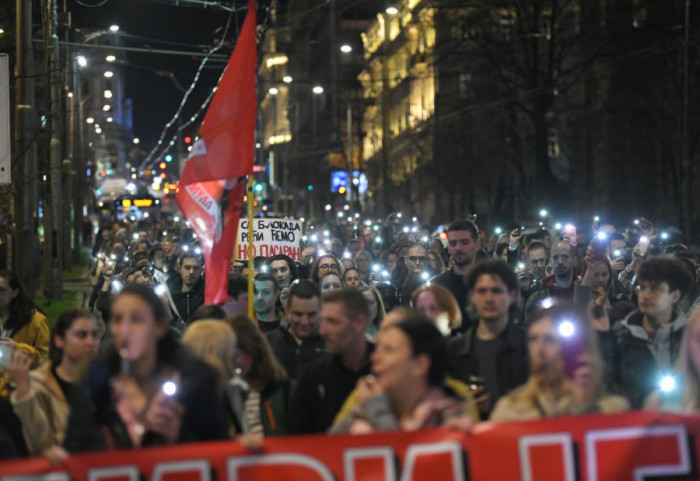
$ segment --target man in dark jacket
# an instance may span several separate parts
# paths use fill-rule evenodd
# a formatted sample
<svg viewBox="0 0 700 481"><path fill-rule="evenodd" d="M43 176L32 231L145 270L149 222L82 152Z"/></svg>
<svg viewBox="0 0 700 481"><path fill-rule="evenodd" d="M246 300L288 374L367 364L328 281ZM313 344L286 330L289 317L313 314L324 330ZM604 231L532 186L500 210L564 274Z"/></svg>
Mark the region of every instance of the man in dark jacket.
<svg viewBox="0 0 700 481"><path fill-rule="evenodd" d="M500 259L494 259L475 264L467 276L467 285L470 291L470 298L479 313L478 321L469 331L450 341L451 376L475 387L473 393L482 418L486 419L499 398L526 381L528 376L528 358L525 332L514 323L518 290L517 278L510 266Z"/></svg>
<svg viewBox="0 0 700 481"><path fill-rule="evenodd" d="M433 278L430 282L447 288L454 296L462 312L462 330L466 332L475 316L469 305L469 293L468 288L464 281L464 277L470 267L475 263L476 253L480 248L477 226L471 221L467 220L455 220L448 225L447 232L448 251L453 262L452 268Z"/></svg>
<svg viewBox="0 0 700 481"><path fill-rule="evenodd" d="M352 288L345 288L326 294L322 300L320 334L326 342L327 353L306 365L302 370L292 401L290 420L290 428L293 433L318 433L327 431L347 397L355 387L359 378L370 373L370 356L373 346L364 338L364 330L369 314L369 308L366 300L362 293Z"/></svg>
<svg viewBox="0 0 700 481"><path fill-rule="evenodd" d="M190 316L196 309L204 303L204 298L205 284L202 276L203 264L202 258L198 255L190 251L182 254L177 263L176 268L176 273L168 280L167 285L172 302L170 307L174 312L185 324L189 324Z"/></svg>
<svg viewBox="0 0 700 481"><path fill-rule="evenodd" d="M552 245L550 256L553 269L553 274L541 280L539 289L532 292L527 300L524 311L524 320L526 325L540 307L540 304L544 299L552 297L571 301L574 297L575 280L574 269L576 262L574 248L570 242L564 240L557 242Z"/></svg>
<svg viewBox="0 0 700 481"><path fill-rule="evenodd" d="M286 307L286 324L266 333L266 337L275 356L285 369L290 378L297 379L298 374L302 367L323 354L325 343L318 333L320 318L320 290L316 284L308 280L299 280L290 287Z"/></svg>

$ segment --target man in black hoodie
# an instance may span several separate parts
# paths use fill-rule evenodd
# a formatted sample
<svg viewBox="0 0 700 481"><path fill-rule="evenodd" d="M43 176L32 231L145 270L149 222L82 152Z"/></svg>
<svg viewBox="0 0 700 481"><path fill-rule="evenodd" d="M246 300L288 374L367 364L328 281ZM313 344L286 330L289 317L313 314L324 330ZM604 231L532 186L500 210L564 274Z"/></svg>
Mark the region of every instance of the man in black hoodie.
<svg viewBox="0 0 700 481"><path fill-rule="evenodd" d="M176 267L176 271L170 278L167 283L171 300L171 308L177 312L173 313L178 316L185 324L189 324L190 315L200 306L204 303L204 298L205 284L202 276L203 266L203 261L200 256L192 252L185 252L179 257Z"/></svg>

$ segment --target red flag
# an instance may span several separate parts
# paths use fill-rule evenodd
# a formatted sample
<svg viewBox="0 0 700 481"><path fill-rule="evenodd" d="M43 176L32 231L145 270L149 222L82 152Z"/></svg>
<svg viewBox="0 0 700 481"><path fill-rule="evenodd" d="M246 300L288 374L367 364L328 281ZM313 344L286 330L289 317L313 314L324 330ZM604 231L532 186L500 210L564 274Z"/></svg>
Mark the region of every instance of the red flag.
<svg viewBox="0 0 700 481"><path fill-rule="evenodd" d="M205 302L219 304L227 299L228 277L246 185L245 177L253 173L256 111L256 87L255 80L257 63L255 0L249 0L248 11L235 48L200 129L201 138L195 143L182 173L177 194L178 204L198 237L202 247L206 270Z"/></svg>

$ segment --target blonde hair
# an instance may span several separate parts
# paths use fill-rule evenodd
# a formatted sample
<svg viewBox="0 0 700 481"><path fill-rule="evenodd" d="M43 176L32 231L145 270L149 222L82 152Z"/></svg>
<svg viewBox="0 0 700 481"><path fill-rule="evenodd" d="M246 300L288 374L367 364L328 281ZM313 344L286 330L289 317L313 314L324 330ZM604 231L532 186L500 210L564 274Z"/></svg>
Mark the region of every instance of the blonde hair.
<svg viewBox="0 0 700 481"><path fill-rule="evenodd" d="M411 300L413 306L415 306L420 295L425 292L429 292L433 295L438 306L441 310L447 314L450 329L454 330L460 327L462 323L462 314L459 306L453 294L446 288L437 284L429 284L420 287L413 292Z"/></svg>
<svg viewBox="0 0 700 481"><path fill-rule="evenodd" d="M374 286L362 285L357 289L361 292L370 292L374 296L377 307L377 316L373 319L369 319L368 321L374 324L378 328L383 320L386 316L386 312L382 298L380 293Z"/></svg>
<svg viewBox="0 0 700 481"><path fill-rule="evenodd" d="M225 321L209 319L196 321L188 326L182 337L182 342L190 351L215 369L220 375L220 382L224 383L234 375L235 369L234 357L236 346L236 337L234 331Z"/></svg>

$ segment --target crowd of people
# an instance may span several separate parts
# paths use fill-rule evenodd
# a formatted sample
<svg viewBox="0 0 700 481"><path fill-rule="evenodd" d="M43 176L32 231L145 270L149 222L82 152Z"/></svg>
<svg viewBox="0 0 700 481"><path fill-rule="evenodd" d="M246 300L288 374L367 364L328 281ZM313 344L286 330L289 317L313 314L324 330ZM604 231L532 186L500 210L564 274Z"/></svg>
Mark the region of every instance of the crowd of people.
<svg viewBox="0 0 700 481"><path fill-rule="evenodd" d="M700 292L697 250L675 241L644 218L623 229L594 222L584 235L575 228L542 222L530 228L514 224L489 236L470 218L435 227L403 221L397 212L381 221L361 220L359 216L305 227L299 261L283 255L254 259L252 273L247 262L231 261L227 300L217 305L204 303L206 272L198 242L186 223L172 219L155 222L116 222L102 226L95 239L90 270L95 285L86 310L74 309L48 320L11 271L0 271L0 456L42 456L61 463L69 453L212 440L232 439L259 450L263 437L307 433L365 433L384 430L414 430L438 425L468 431L476 422L524 420L589 413L611 413L643 408L695 413L700 407ZM248 294L248 276L253 276L253 299Z"/></svg>

